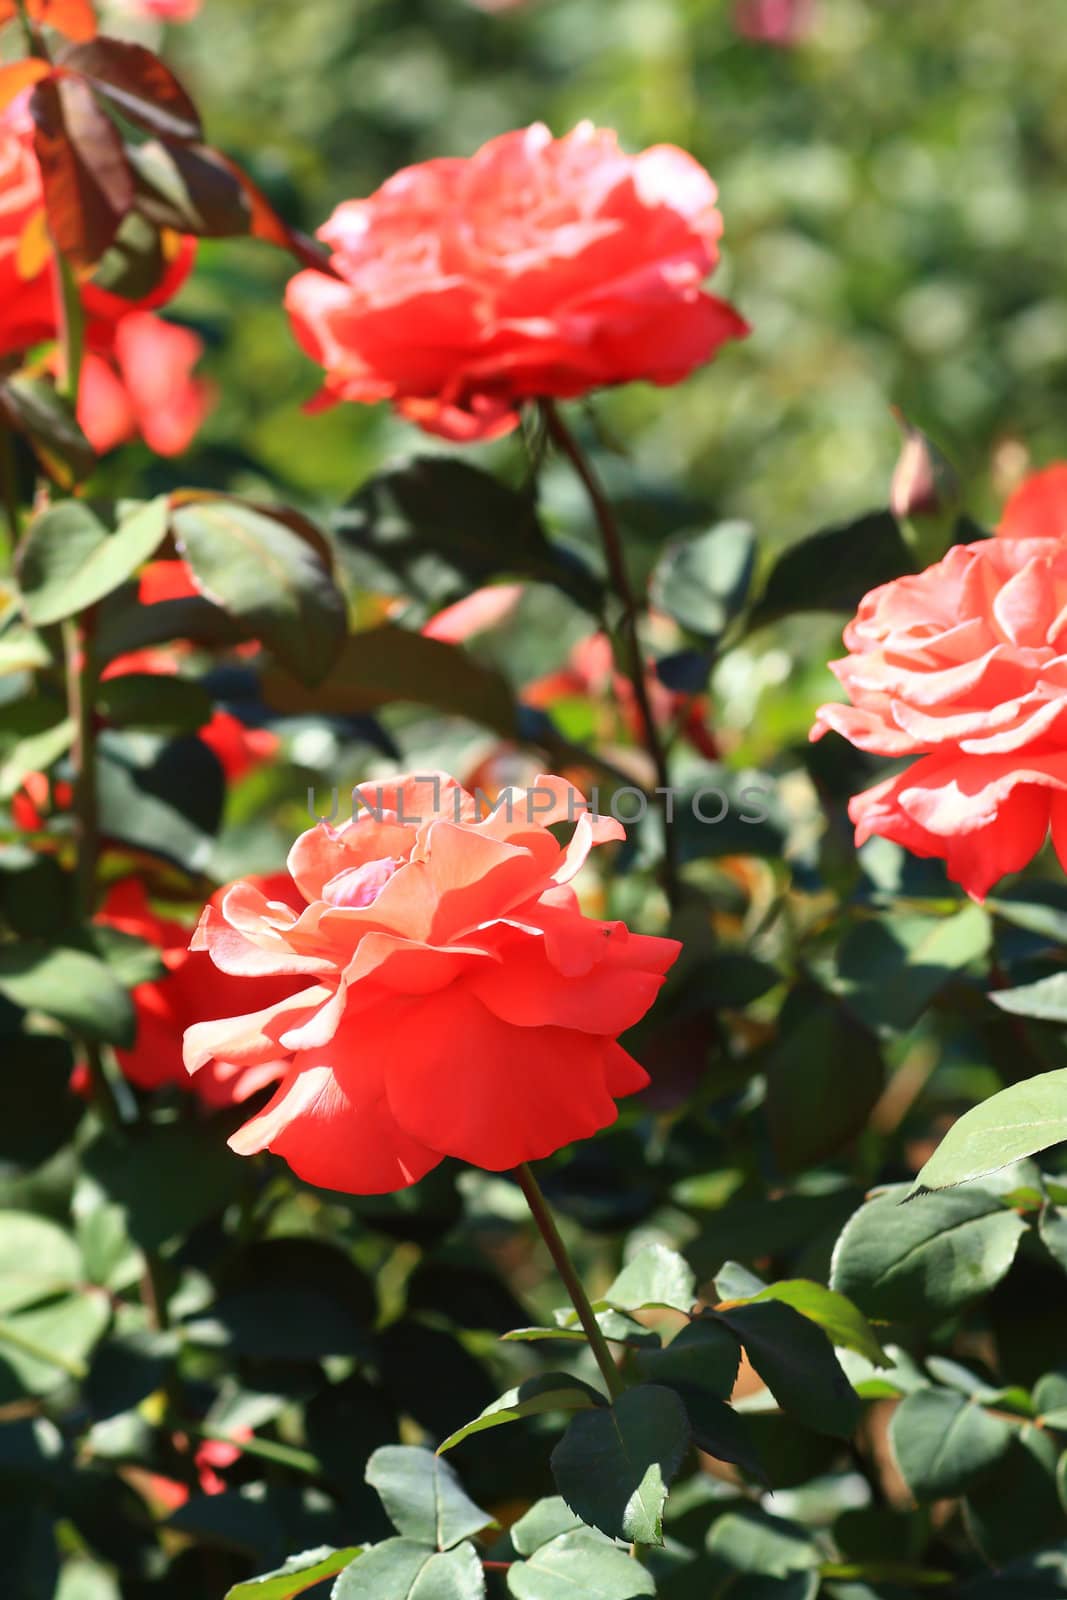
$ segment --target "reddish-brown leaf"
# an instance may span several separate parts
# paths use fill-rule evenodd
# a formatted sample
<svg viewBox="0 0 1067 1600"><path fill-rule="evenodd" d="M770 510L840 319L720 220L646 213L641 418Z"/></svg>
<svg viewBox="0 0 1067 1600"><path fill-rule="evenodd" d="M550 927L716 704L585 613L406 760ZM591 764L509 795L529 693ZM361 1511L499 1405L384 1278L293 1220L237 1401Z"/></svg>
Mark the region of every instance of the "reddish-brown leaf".
<svg viewBox="0 0 1067 1600"><path fill-rule="evenodd" d="M114 240L121 222L134 202L134 181L119 132L96 102L88 83L72 75L53 76L35 86L29 103L35 126L35 149L41 171L50 234L59 250L77 267L94 267Z"/></svg>
<svg viewBox="0 0 1067 1600"><path fill-rule="evenodd" d="M250 208L251 222L249 230L253 236L275 244L291 253L301 264L332 276L338 276L330 263L329 252L308 236L286 224L263 193L248 175L228 157L219 155L218 159L232 172L242 186Z"/></svg>
<svg viewBox="0 0 1067 1600"><path fill-rule="evenodd" d="M88 79L100 95L133 123L165 139L189 143L202 139L202 127L196 106L173 72L151 50L132 42L99 36L90 42L69 47L59 57L60 64Z"/></svg>

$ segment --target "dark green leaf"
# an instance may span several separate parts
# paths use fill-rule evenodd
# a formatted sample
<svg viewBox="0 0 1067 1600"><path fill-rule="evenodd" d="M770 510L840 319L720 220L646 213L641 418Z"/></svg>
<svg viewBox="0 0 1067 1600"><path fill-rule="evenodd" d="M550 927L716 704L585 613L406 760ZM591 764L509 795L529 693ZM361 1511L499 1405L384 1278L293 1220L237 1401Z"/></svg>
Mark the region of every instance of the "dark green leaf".
<svg viewBox="0 0 1067 1600"><path fill-rule="evenodd" d="M44 1011L80 1037L130 1047L136 1034L136 1018L128 993L102 961L81 950L27 939L19 944L0 946L0 993L21 1007Z"/></svg>
<svg viewBox="0 0 1067 1600"><path fill-rule="evenodd" d="M207 870L225 799L225 779L217 756L200 738L186 734L173 739L145 732L105 730L99 738L98 787L100 829L103 836L170 861L193 873Z"/></svg>
<svg viewBox="0 0 1067 1600"><path fill-rule="evenodd" d="M851 1018L839 1003L814 986L803 984L788 997L780 1018L777 1036L766 1056L766 1108L771 1137L777 1159L786 1172L797 1172L832 1155L861 1131L884 1086L885 1068L877 1041L864 1025Z"/></svg>
<svg viewBox="0 0 1067 1600"><path fill-rule="evenodd" d="M968 1488L965 1501L965 1521L970 1536L989 1565L1001 1566L1064 1534L1064 1511L1057 1492L1058 1443L1046 1433L1031 1425L1015 1430L1007 1450L992 1470Z"/></svg>
<svg viewBox="0 0 1067 1600"><path fill-rule="evenodd" d="M900 914L862 922L847 933L836 955L835 989L858 1018L875 1030L892 1033L909 1029L948 981L988 954L991 943L991 923L984 909L972 904L950 916L935 918L914 914Z"/></svg>
<svg viewBox="0 0 1067 1600"><path fill-rule="evenodd" d="M888 1358L867 1318L843 1295L811 1280L796 1279L777 1282L762 1289L750 1298L753 1303L772 1300L788 1305L819 1326L836 1346L853 1350L866 1357L875 1366L889 1366Z"/></svg>
<svg viewBox="0 0 1067 1600"><path fill-rule="evenodd" d="M835 1248L831 1285L854 1301L868 1317L887 1320L936 1319L992 1288L1009 1271L1026 1224L990 1191L977 1186L924 1196L902 1205L909 1192L907 1185L894 1185L867 1202L850 1218Z"/></svg>
<svg viewBox="0 0 1067 1600"><path fill-rule="evenodd" d="M600 584L576 559L547 542L532 498L467 463L448 456L424 456L388 468L365 483L335 518L334 527L341 558L353 579L362 586L410 595L433 612L500 576L509 575L554 584L590 610L600 611Z"/></svg>
<svg viewBox="0 0 1067 1600"><path fill-rule="evenodd" d="M200 590L267 646L284 668L307 686L320 682L337 660L347 629L346 604L318 547L294 530L284 510L273 513L225 496L183 495L172 511L171 524L175 539Z"/></svg>
<svg viewBox="0 0 1067 1600"><path fill-rule="evenodd" d="M756 541L750 524L730 520L688 539L678 540L667 546L652 575L650 589L653 606L674 618L681 626L706 639L717 639L746 601L755 565Z"/></svg>
<svg viewBox="0 0 1067 1600"><path fill-rule="evenodd" d="M672 1390L659 1385L643 1385L626 1391L611 1407L600 1407L576 1416L552 1454L552 1470L560 1495L582 1520L611 1537L648 1544L662 1544L662 1517L669 1486L678 1470L691 1438L684 1406Z"/></svg>
<svg viewBox="0 0 1067 1600"><path fill-rule="evenodd" d="M520 1555L529 1556L536 1550L563 1534L577 1530L583 1525L560 1496L552 1496L538 1501L514 1523L509 1531L512 1544Z"/></svg>
<svg viewBox="0 0 1067 1600"><path fill-rule="evenodd" d="M132 726L164 733L194 732L210 721L213 709L211 697L201 683L185 677L130 673L106 680L100 686L97 699L98 711L116 726Z"/></svg>
<svg viewBox="0 0 1067 1600"><path fill-rule="evenodd" d="M344 714L364 713L397 701L428 705L446 714L465 717L508 738L515 738L517 712L510 688L500 673L483 666L461 648L388 624L351 635L345 642L339 658L325 682L311 694L277 674L269 674L264 681L264 696L273 707L290 715L310 712Z"/></svg>
<svg viewBox="0 0 1067 1600"><path fill-rule="evenodd" d="M416 1539L436 1549L447 1550L485 1528L493 1519L467 1496L451 1466L429 1451L405 1446L384 1446L373 1453L366 1467L366 1479L377 1492L392 1522L406 1539Z"/></svg>
<svg viewBox="0 0 1067 1600"><path fill-rule="evenodd" d="M733 1333L718 1321L701 1318L686 1325L664 1349L637 1349L632 1358L634 1371L644 1382L659 1383L674 1387L682 1384L698 1386L723 1399L730 1397L736 1380L740 1359L740 1345Z"/></svg>
<svg viewBox="0 0 1067 1600"><path fill-rule="evenodd" d="M861 1404L840 1366L829 1339L814 1323L787 1304L766 1301L738 1306L715 1314L741 1342L753 1367L785 1412L815 1431L848 1438L856 1425Z"/></svg>
<svg viewBox="0 0 1067 1600"><path fill-rule="evenodd" d="M129 1236L144 1249L155 1249L219 1211L239 1194L244 1175L242 1160L229 1151L217 1130L207 1123L177 1122L140 1128L126 1137L101 1132L86 1148L81 1159L85 1174L84 1206L104 1198L123 1210Z"/></svg>
<svg viewBox="0 0 1067 1600"><path fill-rule="evenodd" d="M798 612L824 611L853 612L865 594L878 585L913 570L913 563L895 520L887 510L868 514L853 523L821 531L788 548L776 561L750 619L750 627L758 627Z"/></svg>
<svg viewBox="0 0 1067 1600"><path fill-rule="evenodd" d="M906 1396L894 1412L890 1426L890 1439L898 1467L913 1496L920 1502L956 1497L1008 1451L1014 1432L1009 1424L991 1415L979 1404L954 1391L929 1388Z"/></svg>
<svg viewBox="0 0 1067 1600"><path fill-rule="evenodd" d="M27 617L36 626L44 626L80 612L114 590L155 553L167 532L167 507L165 499L157 498L125 516L112 533L85 503L74 501L62 502L41 513L30 525L20 551L18 573Z"/></svg>
<svg viewBox="0 0 1067 1600"><path fill-rule="evenodd" d="M17 430L27 436L33 448L55 480L68 489L88 476L95 465L96 457L77 420L71 402L59 394L50 378L15 374L5 380L0 387L0 414Z"/></svg>

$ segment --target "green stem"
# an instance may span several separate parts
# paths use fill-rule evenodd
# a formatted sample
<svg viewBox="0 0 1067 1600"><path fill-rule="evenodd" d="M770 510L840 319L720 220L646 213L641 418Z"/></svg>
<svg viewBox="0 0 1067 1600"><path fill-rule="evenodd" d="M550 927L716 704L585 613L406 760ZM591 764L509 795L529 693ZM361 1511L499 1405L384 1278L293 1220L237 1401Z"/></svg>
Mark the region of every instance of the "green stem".
<svg viewBox="0 0 1067 1600"><path fill-rule="evenodd" d="M606 1339L596 1320L590 1301L542 1191L529 1165L524 1163L516 1169L516 1175L535 1223L546 1245L585 1333L612 1400L617 1400L624 1390L623 1380L613 1359Z"/></svg>
<svg viewBox="0 0 1067 1600"><path fill-rule="evenodd" d="M59 307L59 335L62 354L62 371L57 386L58 391L75 408L77 404L84 347L84 315L80 293L72 267L53 241L52 245L54 266L57 279Z"/></svg>
<svg viewBox="0 0 1067 1600"><path fill-rule="evenodd" d="M10 540L10 549L12 554L17 547L20 531L20 516L18 500L18 487L13 432L0 423L0 496Z"/></svg>
<svg viewBox="0 0 1067 1600"><path fill-rule="evenodd" d="M648 693L646 664L638 629L639 608L628 573L620 530L612 507L590 462L553 401L544 399L541 404L548 436L571 464L585 489L599 533L612 587L622 609L621 633L625 656L623 665L631 684L642 725L644 743L656 775L657 792L663 815L664 845L663 885L672 910L677 909L681 898L677 844L673 829L669 774L665 748L653 715Z"/></svg>
<svg viewBox="0 0 1067 1600"><path fill-rule="evenodd" d="M287 1467L310 1476L322 1477L322 1468L316 1457L309 1452L269 1440L265 1440L254 1437L250 1439L237 1439L220 1427L180 1423L182 1430L195 1437L234 1445L241 1453Z"/></svg>
<svg viewBox="0 0 1067 1600"><path fill-rule="evenodd" d="M30 57L45 60L49 59L47 50L40 36L29 15L27 0L15 0L16 11L24 36L27 53Z"/></svg>

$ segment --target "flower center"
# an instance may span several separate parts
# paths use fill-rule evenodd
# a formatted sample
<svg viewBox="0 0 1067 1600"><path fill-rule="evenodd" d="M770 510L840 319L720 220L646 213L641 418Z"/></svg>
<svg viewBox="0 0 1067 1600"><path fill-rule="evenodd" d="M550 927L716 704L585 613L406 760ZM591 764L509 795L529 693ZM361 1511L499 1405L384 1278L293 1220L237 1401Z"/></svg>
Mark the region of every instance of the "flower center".
<svg viewBox="0 0 1067 1600"><path fill-rule="evenodd" d="M332 906L342 908L363 908L372 905L402 863L393 856L368 861L359 866L343 871L327 882L322 891L323 899Z"/></svg>

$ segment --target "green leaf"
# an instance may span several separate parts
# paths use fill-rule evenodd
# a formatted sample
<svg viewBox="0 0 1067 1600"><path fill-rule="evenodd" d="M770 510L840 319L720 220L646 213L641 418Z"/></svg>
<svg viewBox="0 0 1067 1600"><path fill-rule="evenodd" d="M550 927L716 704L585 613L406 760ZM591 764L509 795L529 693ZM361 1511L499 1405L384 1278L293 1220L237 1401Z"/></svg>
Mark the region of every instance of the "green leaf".
<svg viewBox="0 0 1067 1600"><path fill-rule="evenodd" d="M592 1530L583 1528L564 1533L542 1545L526 1560L513 1563L507 1574L508 1589L516 1600L630 1600L657 1593L653 1576L626 1552Z"/></svg>
<svg viewBox="0 0 1067 1600"><path fill-rule="evenodd" d="M645 1247L636 1254L595 1304L597 1310L609 1308L624 1312L646 1308L665 1307L689 1313L696 1298L696 1277L682 1256L658 1243Z"/></svg>
<svg viewBox="0 0 1067 1600"><path fill-rule="evenodd" d="M290 1557L279 1569L232 1586L226 1593L225 1600L290 1600L315 1584L339 1573L361 1554L361 1547L355 1546L345 1549L323 1547Z"/></svg>
<svg viewBox="0 0 1067 1600"><path fill-rule="evenodd" d="M682 1381L669 1384L685 1406L694 1442L699 1449L718 1460L738 1465L750 1476L766 1483L767 1474L759 1452L751 1437L747 1418L738 1413L732 1406L707 1389Z"/></svg>
<svg viewBox="0 0 1067 1600"><path fill-rule="evenodd" d="M785 1172L798 1172L832 1155L861 1131L884 1086L885 1071L879 1044L869 1029L850 1016L843 1006L814 985L803 983L790 994L780 1016L777 1036L765 1055L767 1117L775 1156Z"/></svg>
<svg viewBox="0 0 1067 1600"><path fill-rule="evenodd" d="M1028 984L1009 989L991 990L989 996L992 1002L1002 1010L1012 1014L1061 1024L1067 1022L1067 973L1061 972Z"/></svg>
<svg viewBox="0 0 1067 1600"><path fill-rule="evenodd" d="M97 709L112 725L137 727L168 733L194 732L210 721L214 704L203 684L185 677L130 673L104 681L98 686Z"/></svg>
<svg viewBox="0 0 1067 1600"><path fill-rule="evenodd" d="M374 1452L367 1464L365 1479L377 1492L393 1524L406 1539L416 1539L437 1549L447 1550L489 1525L493 1519L467 1496L451 1466L428 1450L404 1446L383 1446Z"/></svg>
<svg viewBox="0 0 1067 1600"><path fill-rule="evenodd" d="M732 1394L740 1362L740 1345L733 1333L720 1322L701 1317L684 1326L669 1344L663 1349L638 1349L633 1356L633 1370L642 1381L673 1386L682 1384L700 1387L725 1400Z"/></svg>
<svg viewBox="0 0 1067 1600"><path fill-rule="evenodd" d="M473 1434L526 1418L552 1412L573 1412L604 1403L603 1396L589 1385L564 1373L544 1373L526 1380L497 1399L475 1419L454 1432L438 1446L437 1455L443 1454Z"/></svg>
<svg viewBox="0 0 1067 1600"><path fill-rule="evenodd" d="M960 1590L961 1600L1062 1600L1067 1591L1067 1551L1057 1542L1009 1565L999 1572L981 1576Z"/></svg>
<svg viewBox="0 0 1067 1600"><path fill-rule="evenodd" d="M538 1501L514 1523L509 1531L512 1544L520 1555L528 1556L545 1544L561 1535L583 1527L581 1523L560 1496L551 1496Z"/></svg>
<svg viewBox="0 0 1067 1600"><path fill-rule="evenodd" d="M1057 1489L1057 1469L1061 1454L1059 1442L1034 1426L1015 1428L1007 1450L991 1470L968 1488L964 1504L967 1533L989 1565L1001 1566L1064 1534L1064 1512Z"/></svg>
<svg viewBox="0 0 1067 1600"><path fill-rule="evenodd" d="M415 456L372 477L337 514L333 525L341 559L352 581L362 587L412 596L428 610L436 611L500 576L520 577L553 584L599 615L601 584L572 555L548 542L538 518L533 496L512 488L480 469L449 456Z"/></svg>
<svg viewBox="0 0 1067 1600"><path fill-rule="evenodd" d="M1067 1211L1058 1206L1046 1205L1041 1211L1038 1221L1039 1236L1052 1257L1067 1272Z"/></svg>
<svg viewBox="0 0 1067 1600"><path fill-rule="evenodd" d="M0 994L20 1006L45 1012L81 1037L130 1047L136 1033L136 1019L129 995L103 962L79 949L47 944L39 940L26 940L17 945L0 947Z"/></svg>
<svg viewBox="0 0 1067 1600"><path fill-rule="evenodd" d="M914 914L885 916L860 923L850 930L837 951L834 987L851 1011L876 1032L896 1033L908 1030L948 981L988 954L991 944L991 921L984 909L971 903L952 915L936 918Z"/></svg>
<svg viewBox="0 0 1067 1600"><path fill-rule="evenodd" d="M516 736L517 712L512 692L501 674L480 664L463 649L387 623L349 636L328 678L312 694L271 672L264 676L263 691L267 702L282 713L355 714L368 712L394 702L411 702L479 723L511 740Z"/></svg>
<svg viewBox="0 0 1067 1600"><path fill-rule="evenodd" d="M118 588L139 567L154 554L167 532L167 501L163 496L139 507L121 521L112 533L89 507L81 501L66 501L45 511L31 522L21 549L18 571L27 617L34 626L44 626L74 615Z"/></svg>
<svg viewBox="0 0 1067 1600"><path fill-rule="evenodd" d="M53 479L64 488L70 488L90 475L96 463L96 456L76 419L74 408L66 397L61 396L51 378L14 374L0 386L0 417L5 417L15 429L27 436L34 450Z"/></svg>
<svg viewBox="0 0 1067 1600"><path fill-rule="evenodd" d="M474 1547L467 1542L442 1554L408 1538L390 1539L366 1550L338 1578L331 1592L331 1600L480 1600L485 1591L483 1569Z"/></svg>
<svg viewBox="0 0 1067 1600"><path fill-rule="evenodd" d="M900 1472L916 1500L922 1502L958 1497L971 1483L1006 1453L1014 1436L1011 1425L990 1415L981 1405L950 1389L923 1389L905 1397L894 1411L890 1425L890 1441Z"/></svg>
<svg viewBox="0 0 1067 1600"><path fill-rule="evenodd" d="M937 1319L991 1289L1008 1272L1027 1224L1004 1206L996 1194L979 1186L927 1195L902 1205L910 1190L903 1184L889 1187L862 1206L847 1223L835 1246L830 1285L856 1303L868 1317L887 1320Z"/></svg>
<svg viewBox="0 0 1067 1600"><path fill-rule="evenodd" d="M707 1539L708 1553L735 1574L757 1574L772 1578L785 1579L798 1572L807 1572L819 1566L819 1551L805 1529L753 1507L738 1511L728 1511L716 1520ZM725 1592L742 1594L745 1590L731 1586Z"/></svg>
<svg viewBox="0 0 1067 1600"><path fill-rule="evenodd" d="M264 511L228 496L183 496L171 515L174 537L189 566L198 588L270 649L279 662L303 684L314 685L322 680L337 660L347 629L347 607L318 545L294 530L288 513Z"/></svg>
<svg viewBox="0 0 1067 1600"><path fill-rule="evenodd" d="M749 628L755 628L796 613L818 611L853 612L865 594L875 587L915 569L894 517L887 510L867 514L852 523L823 530L784 550L772 567L761 595L750 617Z"/></svg>
<svg viewBox="0 0 1067 1600"><path fill-rule="evenodd" d="M67 1296L42 1305L11 1313L0 1320L0 1404L26 1393L44 1395L70 1379L83 1379L87 1372L86 1359L110 1322L110 1307L106 1296L99 1290Z"/></svg>
<svg viewBox="0 0 1067 1600"><path fill-rule="evenodd" d="M853 1350L864 1356L875 1366L889 1366L890 1362L867 1318L843 1295L811 1280L798 1279L782 1281L768 1286L749 1298L750 1303L773 1300L787 1304L823 1329L834 1345Z"/></svg>
<svg viewBox="0 0 1067 1600"><path fill-rule="evenodd" d="M0 800L9 801L20 788L29 774L36 772L45 772L72 747L77 727L72 719L66 718L44 730L19 740L0 765Z"/></svg>
<svg viewBox="0 0 1067 1600"><path fill-rule="evenodd" d="M708 1314L722 1321L743 1344L751 1364L786 1413L820 1433L847 1438L852 1432L860 1414L860 1402L839 1364L830 1341L821 1329L791 1306L766 1300Z"/></svg>
<svg viewBox="0 0 1067 1600"><path fill-rule="evenodd" d="M241 1159L230 1152L214 1126L190 1121L143 1126L123 1137L107 1132L99 1133L81 1154L82 1175L75 1196L75 1212L81 1216L107 1201L120 1208L125 1218L128 1235L144 1250L154 1250L218 1212L238 1196L245 1176Z"/></svg>
<svg viewBox="0 0 1067 1600"><path fill-rule="evenodd" d="M83 1271L80 1251L71 1236L52 1221L21 1211L0 1211L0 1315L6 1315L63 1290L68 1290L80 1281Z"/></svg>
<svg viewBox="0 0 1067 1600"><path fill-rule="evenodd" d="M922 1167L911 1190L914 1195L945 1189L991 1173L1067 1139L1067 1069L1060 1069L1021 1081L996 1094L965 1113L953 1124L932 1157Z"/></svg>
<svg viewBox="0 0 1067 1600"><path fill-rule="evenodd" d="M225 799L225 779L217 756L198 738L190 734L171 739L147 732L105 730L99 738L98 791L101 831L103 835L176 864L193 873L208 869Z"/></svg>
<svg viewBox="0 0 1067 1600"><path fill-rule="evenodd" d="M673 617L681 626L706 639L716 639L743 606L748 594L755 566L756 540L750 524L740 521L727 521L695 536L670 543L656 565L649 584L653 607Z"/></svg>
<svg viewBox="0 0 1067 1600"><path fill-rule="evenodd" d="M626 1391L611 1407L602 1407L576 1416L551 1456L552 1471L560 1494L580 1518L611 1537L657 1545L662 1543L662 1516L670 1482L678 1471L690 1441L690 1429L683 1404L671 1389L657 1385L643 1385Z"/></svg>

